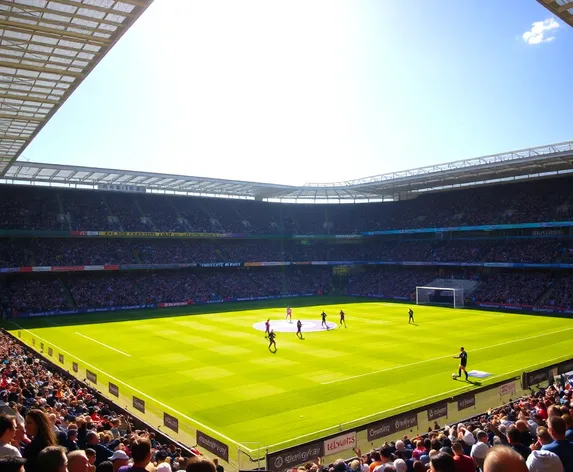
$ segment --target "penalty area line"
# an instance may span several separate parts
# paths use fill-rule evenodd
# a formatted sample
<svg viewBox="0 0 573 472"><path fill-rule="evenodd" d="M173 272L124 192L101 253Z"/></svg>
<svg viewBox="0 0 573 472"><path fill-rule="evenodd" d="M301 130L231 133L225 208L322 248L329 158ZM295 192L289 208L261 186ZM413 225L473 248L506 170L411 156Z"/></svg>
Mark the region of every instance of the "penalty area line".
<svg viewBox="0 0 573 472"><path fill-rule="evenodd" d="M163 408L172 412L189 421L192 425L196 425L203 429L210 432L231 443L242 448L251 453L256 452L256 450L251 449L236 441L222 434L210 427L186 415L141 391L121 380L111 375L99 368L83 360L77 356L59 347L52 342L47 340L28 330L13 321L9 321L19 329L26 332L40 340L51 345L63 353L78 360L83 364L103 374L112 380L130 389L134 392L154 402ZM137 414L129 412L135 416Z"/></svg>
<svg viewBox="0 0 573 472"><path fill-rule="evenodd" d="M108 345L92 338L88 336L78 332L74 332L74 335L75 334L91 341L109 349L128 357L131 357L131 355L124 352Z"/></svg>
<svg viewBox="0 0 573 472"><path fill-rule="evenodd" d="M441 356L423 360L407 364L398 365L379 370L338 379L325 382L322 382L322 385L327 385L345 381L377 374L426 363L448 358L453 356L453 354L449 354L447 355ZM568 331L573 330L573 327L571 327L555 331L512 340L478 348L472 349L471 352L479 351L510 344L523 341Z"/></svg>

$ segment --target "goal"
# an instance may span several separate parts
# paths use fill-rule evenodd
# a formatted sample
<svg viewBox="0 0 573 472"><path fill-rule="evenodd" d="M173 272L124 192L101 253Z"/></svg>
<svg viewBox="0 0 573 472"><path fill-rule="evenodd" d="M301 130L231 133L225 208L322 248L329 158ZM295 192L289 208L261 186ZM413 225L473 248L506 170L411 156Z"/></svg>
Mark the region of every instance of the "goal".
<svg viewBox="0 0 573 472"><path fill-rule="evenodd" d="M447 287L416 286L416 305L431 305L446 306L455 308L464 307L464 297L463 288Z"/></svg>

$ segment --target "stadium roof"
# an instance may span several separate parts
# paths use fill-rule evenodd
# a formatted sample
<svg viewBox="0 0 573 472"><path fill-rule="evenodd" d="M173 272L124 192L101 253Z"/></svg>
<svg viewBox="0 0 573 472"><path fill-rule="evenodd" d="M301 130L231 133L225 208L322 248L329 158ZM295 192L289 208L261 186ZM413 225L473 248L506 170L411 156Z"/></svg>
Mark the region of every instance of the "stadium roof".
<svg viewBox="0 0 573 472"><path fill-rule="evenodd" d="M332 183L309 183L302 186L293 186L145 172L94 168L18 161L9 169L4 177L6 183L21 183L115 190L155 192L191 195L254 199L272 201L290 201L316 203L394 200L400 199L423 192L474 185L483 185L501 181L540 177L573 172L573 141L556 144L407 170L373 176L361 179Z"/></svg>
<svg viewBox="0 0 573 472"><path fill-rule="evenodd" d="M567 24L573 27L573 0L537 0L538 2L562 20Z"/></svg>
<svg viewBox="0 0 573 472"><path fill-rule="evenodd" d="M154 0L0 0L0 176L2 176L52 116L134 22Z"/></svg>

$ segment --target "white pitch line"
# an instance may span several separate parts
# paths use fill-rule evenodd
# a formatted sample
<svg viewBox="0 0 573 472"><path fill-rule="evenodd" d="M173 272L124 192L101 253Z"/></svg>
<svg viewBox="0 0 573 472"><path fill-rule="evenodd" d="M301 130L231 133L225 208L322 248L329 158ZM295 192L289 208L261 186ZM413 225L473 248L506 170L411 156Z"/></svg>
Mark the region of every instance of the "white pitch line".
<svg viewBox="0 0 573 472"><path fill-rule="evenodd" d="M444 397L451 393L468 388L468 384L464 386L434 395L400 405L349 421L345 424L351 425L358 422L390 412L415 404L422 404L428 400L442 396ZM319 430L287 440L267 446L268 450L284 444L294 442L311 436L315 436L316 434L334 430L339 428L341 424L339 424ZM508 375L516 371L512 371L500 374L487 378L490 380ZM569 355L554 358L547 361L549 363L569 357ZM532 367L538 366L541 363L537 363L523 368L517 369L525 371ZM359 429L361 426L357 426Z"/></svg>
<svg viewBox="0 0 573 472"><path fill-rule="evenodd" d="M322 385L326 385L363 377L394 370L439 360L451 357L453 355L450 354L407 364L403 364L375 371L334 380L326 382L322 382ZM470 352L474 352L514 343L559 333L567 331L573 330L573 327L560 330L513 340L473 349Z"/></svg>
<svg viewBox="0 0 573 472"><path fill-rule="evenodd" d="M180 412L143 392L133 387L132 386L83 360L75 355L59 347L52 342L42 338L36 334L24 328L13 321L10 321L13 325L46 343L50 344L63 353L72 357L78 360L83 364L103 374L118 383L127 387L136 393L154 402L165 409L173 412L187 420L191 423L197 425L201 428L214 433L225 440L251 453L256 452L256 450L251 449L236 441L222 434L210 427Z"/></svg>
<svg viewBox="0 0 573 472"><path fill-rule="evenodd" d="M81 333L77 332L73 333L77 335L78 335L98 344L109 349L117 352L125 356L130 357L131 357L131 355L124 352L108 345L92 338Z"/></svg>

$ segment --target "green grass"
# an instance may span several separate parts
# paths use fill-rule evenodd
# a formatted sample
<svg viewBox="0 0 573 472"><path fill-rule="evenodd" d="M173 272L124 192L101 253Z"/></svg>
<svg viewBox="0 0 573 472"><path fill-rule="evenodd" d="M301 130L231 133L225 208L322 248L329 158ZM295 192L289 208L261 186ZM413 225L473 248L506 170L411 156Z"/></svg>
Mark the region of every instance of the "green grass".
<svg viewBox="0 0 573 472"><path fill-rule="evenodd" d="M254 330L252 325L267 318L284 319L284 306L265 307L260 304L193 307L194 315L180 316L181 310L58 317L18 321L19 325L39 337L107 374L134 388L187 416L240 443L261 442L276 450L334 432L339 424L356 426L477 387L451 379L451 373L457 370L457 361L452 358L463 344L469 354L468 368L494 373L482 383L486 385L517 374L523 369L570 356L573 351L573 320L567 319L415 306L416 325L407 325L407 305L344 299L308 299L290 301L294 319L318 319L323 307L329 315L329 321L338 321L337 313L342 306L347 314L348 328L306 334L303 341L288 333L278 333L278 353L270 354L262 332ZM97 344L94 339L128 355ZM6 327L15 330L13 323Z"/></svg>

